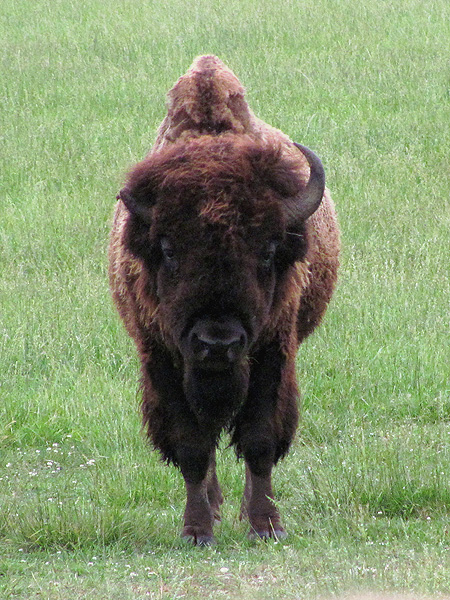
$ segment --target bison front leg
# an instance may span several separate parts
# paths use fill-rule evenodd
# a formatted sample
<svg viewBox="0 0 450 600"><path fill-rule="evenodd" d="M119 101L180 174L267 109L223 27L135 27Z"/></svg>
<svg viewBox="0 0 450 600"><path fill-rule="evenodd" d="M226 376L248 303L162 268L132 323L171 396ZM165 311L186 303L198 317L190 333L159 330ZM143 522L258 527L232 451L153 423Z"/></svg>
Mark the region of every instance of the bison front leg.
<svg viewBox="0 0 450 600"><path fill-rule="evenodd" d="M207 479L207 491L209 503L213 514L214 524L217 524L221 522L220 512L220 508L224 500L216 472L215 448L211 456Z"/></svg>
<svg viewBox="0 0 450 600"><path fill-rule="evenodd" d="M274 501L274 495L272 487L272 467L286 454L294 435L298 419L297 398L298 393L295 376L295 362L280 351L279 345L275 342L259 351L254 360L251 375L248 399L237 418L233 439L239 455L243 455L246 463L246 481L240 516L248 518L250 525L250 537L271 538L283 539L287 535L281 522L280 514Z"/></svg>
<svg viewBox="0 0 450 600"><path fill-rule="evenodd" d="M185 482L187 498L184 516L184 526L182 532L182 538L196 545L211 545L214 541L213 535L214 511L211 506L209 496L211 485L211 480L208 472L212 453L190 446L180 446L177 452L178 460Z"/></svg>
<svg viewBox="0 0 450 600"><path fill-rule="evenodd" d="M174 366L170 355L162 348L153 345L148 352L152 360L143 362L143 402L142 407L144 422L147 426L148 433L155 447L159 449L164 459L180 467L185 483L187 496L182 537L197 545L207 545L213 543L213 534L212 530L214 518L219 512L222 497L215 472L215 453L216 437L208 435L198 427L196 420L185 399L181 375Z"/></svg>
<svg viewBox="0 0 450 600"><path fill-rule="evenodd" d="M269 447L255 446L245 452L246 466L246 481L244 495L242 504L241 515L248 518L250 525L249 537L253 539L258 537L264 539L273 538L284 539L287 535L282 525L280 514L274 502L274 497L271 479L272 469L274 462L273 454Z"/></svg>

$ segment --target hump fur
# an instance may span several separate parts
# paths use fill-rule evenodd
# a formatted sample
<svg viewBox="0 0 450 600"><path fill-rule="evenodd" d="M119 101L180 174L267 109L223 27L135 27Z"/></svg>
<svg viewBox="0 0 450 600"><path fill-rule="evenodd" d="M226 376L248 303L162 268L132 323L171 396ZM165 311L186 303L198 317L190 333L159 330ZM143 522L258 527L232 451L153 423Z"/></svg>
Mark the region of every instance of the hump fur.
<svg viewBox="0 0 450 600"><path fill-rule="evenodd" d="M181 137L188 137L206 134L218 134L226 132L231 132L240 134L250 132L252 128L252 121L253 115L245 99L245 90L237 77L218 57L211 55L205 55L196 58L186 74L181 77L169 92L167 98L167 114L160 128L158 138L173 142Z"/></svg>

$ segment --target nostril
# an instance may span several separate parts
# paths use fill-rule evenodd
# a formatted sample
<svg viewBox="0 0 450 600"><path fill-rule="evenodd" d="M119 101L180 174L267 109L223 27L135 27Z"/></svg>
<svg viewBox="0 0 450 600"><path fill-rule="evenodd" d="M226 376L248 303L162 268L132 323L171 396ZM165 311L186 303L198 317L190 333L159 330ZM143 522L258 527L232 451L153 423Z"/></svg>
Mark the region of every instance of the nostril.
<svg viewBox="0 0 450 600"><path fill-rule="evenodd" d="M208 347L204 347L197 352L197 358L202 361L209 357L210 353L210 349Z"/></svg>
<svg viewBox="0 0 450 600"><path fill-rule="evenodd" d="M232 345L228 347L226 353L227 359L231 362L235 361L239 357L241 348L238 344L232 344Z"/></svg>
<svg viewBox="0 0 450 600"><path fill-rule="evenodd" d="M198 357L202 359L207 357L211 348L211 345L209 341L205 339L200 335L195 332L191 332L190 339L190 345L193 352L198 355Z"/></svg>

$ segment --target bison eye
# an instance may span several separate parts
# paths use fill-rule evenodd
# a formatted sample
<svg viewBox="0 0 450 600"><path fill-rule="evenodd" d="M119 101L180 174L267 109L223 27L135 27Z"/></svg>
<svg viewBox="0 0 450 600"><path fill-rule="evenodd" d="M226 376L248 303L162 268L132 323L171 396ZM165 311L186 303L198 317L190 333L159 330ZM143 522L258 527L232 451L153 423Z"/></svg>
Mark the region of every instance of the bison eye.
<svg viewBox="0 0 450 600"><path fill-rule="evenodd" d="M160 243L163 256L166 264L172 268L175 268L177 265L177 261L175 256L175 252L170 242L167 238L162 238Z"/></svg>
<svg viewBox="0 0 450 600"><path fill-rule="evenodd" d="M274 259L277 247L277 243L274 241L270 241L263 250L260 256L261 263L265 268L269 268L272 264Z"/></svg>

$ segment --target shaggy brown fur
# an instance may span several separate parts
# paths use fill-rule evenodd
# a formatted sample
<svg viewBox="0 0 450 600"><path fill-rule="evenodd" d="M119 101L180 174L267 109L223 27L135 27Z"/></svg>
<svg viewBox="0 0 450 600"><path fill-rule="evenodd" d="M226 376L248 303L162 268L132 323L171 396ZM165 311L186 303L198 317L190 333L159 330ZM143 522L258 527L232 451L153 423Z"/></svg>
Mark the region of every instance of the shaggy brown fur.
<svg viewBox="0 0 450 600"><path fill-rule="evenodd" d="M287 453L298 423L295 357L299 343L319 324L333 292L338 267L339 235L332 200L319 184L318 202L305 212L313 180L320 170L305 150L299 151L286 135L257 119L246 104L243 88L233 73L215 56L202 56L168 93L168 110L151 153L131 171L119 196L110 242L110 279L113 296L126 328L136 343L141 360L143 380L143 416L150 438L165 460L179 466L186 481L187 499L183 536L198 544L211 543L213 519L218 519L222 496L215 472L215 448L222 430L228 430L238 453L246 462L246 481L241 514L249 518L252 534L262 537L281 537L285 535L278 512L272 500L271 473L273 465Z"/></svg>

